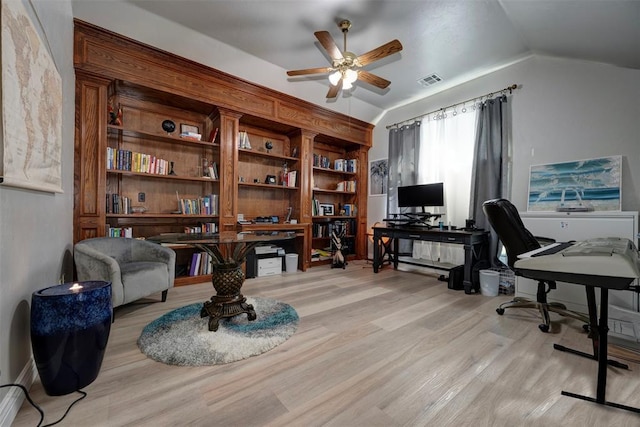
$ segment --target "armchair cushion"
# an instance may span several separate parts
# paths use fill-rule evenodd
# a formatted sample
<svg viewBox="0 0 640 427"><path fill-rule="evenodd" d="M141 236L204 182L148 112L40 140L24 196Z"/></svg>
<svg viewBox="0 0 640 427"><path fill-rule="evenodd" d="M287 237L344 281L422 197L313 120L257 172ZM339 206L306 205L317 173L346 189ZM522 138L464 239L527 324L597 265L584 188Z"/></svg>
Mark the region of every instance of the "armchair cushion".
<svg viewBox="0 0 640 427"><path fill-rule="evenodd" d="M104 237L87 239L77 243L74 248L74 259L79 280L104 280L112 282L112 300L114 308L160 291L165 291L173 287L175 274L175 252L171 249L152 242L137 239Z"/></svg>

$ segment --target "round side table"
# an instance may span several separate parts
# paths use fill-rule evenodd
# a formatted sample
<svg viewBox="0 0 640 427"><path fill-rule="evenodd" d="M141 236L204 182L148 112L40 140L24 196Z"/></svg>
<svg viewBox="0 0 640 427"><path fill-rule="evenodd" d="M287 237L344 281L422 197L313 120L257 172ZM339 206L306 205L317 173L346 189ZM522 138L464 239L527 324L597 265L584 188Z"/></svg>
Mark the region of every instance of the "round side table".
<svg viewBox="0 0 640 427"><path fill-rule="evenodd" d="M31 309L31 341L34 358L43 387L47 394L53 396L65 395L78 390L92 383L99 373L108 341L112 319L111 283L103 281L88 281L84 282L67 283L38 290L32 294Z"/></svg>

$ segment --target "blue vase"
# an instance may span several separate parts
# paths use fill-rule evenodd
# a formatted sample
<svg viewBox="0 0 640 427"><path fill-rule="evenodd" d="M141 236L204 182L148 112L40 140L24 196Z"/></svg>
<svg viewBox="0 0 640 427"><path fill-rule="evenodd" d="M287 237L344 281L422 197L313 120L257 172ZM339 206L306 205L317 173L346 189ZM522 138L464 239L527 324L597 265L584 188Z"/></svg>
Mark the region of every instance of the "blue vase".
<svg viewBox="0 0 640 427"><path fill-rule="evenodd" d="M78 390L92 383L98 375L107 345L112 319L111 283L103 281L88 281L63 284L42 289L32 293L31 310L31 341L34 358L43 387L47 394L53 396L65 395Z"/></svg>

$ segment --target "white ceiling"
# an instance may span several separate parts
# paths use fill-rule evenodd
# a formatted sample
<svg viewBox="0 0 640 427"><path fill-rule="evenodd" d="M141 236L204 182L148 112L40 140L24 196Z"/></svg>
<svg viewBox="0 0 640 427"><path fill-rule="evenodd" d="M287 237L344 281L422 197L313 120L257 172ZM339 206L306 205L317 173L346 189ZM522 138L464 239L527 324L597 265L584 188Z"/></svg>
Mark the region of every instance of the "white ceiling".
<svg viewBox="0 0 640 427"><path fill-rule="evenodd" d="M393 82L388 89L381 90L359 81L350 95L384 110L421 98L478 76L532 54L558 56L613 64L618 66L640 69L640 0L311 0L125 0L129 3L216 39L287 70L330 66L328 56L312 34L320 29L330 31L340 49L344 43L337 23L344 18L353 22L348 37L348 50L360 55L394 39L401 40L403 51L371 64L365 69ZM324 84L328 91L329 83L324 74L310 77L289 78L291 85ZM418 80L433 73L441 77L443 81L428 88L418 85Z"/></svg>

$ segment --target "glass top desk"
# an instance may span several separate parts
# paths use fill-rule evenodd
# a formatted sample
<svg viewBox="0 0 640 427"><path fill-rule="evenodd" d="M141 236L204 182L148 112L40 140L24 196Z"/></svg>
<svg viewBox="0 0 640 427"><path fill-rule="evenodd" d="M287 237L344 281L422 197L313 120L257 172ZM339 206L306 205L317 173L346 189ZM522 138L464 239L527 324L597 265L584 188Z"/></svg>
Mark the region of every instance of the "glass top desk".
<svg viewBox="0 0 640 427"><path fill-rule="evenodd" d="M252 321L256 319L256 314L252 305L246 303L246 299L240 292L245 277L242 267L248 253L258 245L265 242L292 239L297 235L293 232L269 231L241 232L230 231L210 234L198 233L170 233L151 237L147 239L158 243L187 244L207 253L211 256L212 270L212 283L216 293L210 300L205 302L201 311L201 317L209 316L209 330L215 332L218 328L220 319L247 313L248 320Z"/></svg>

